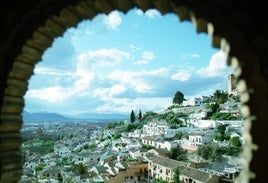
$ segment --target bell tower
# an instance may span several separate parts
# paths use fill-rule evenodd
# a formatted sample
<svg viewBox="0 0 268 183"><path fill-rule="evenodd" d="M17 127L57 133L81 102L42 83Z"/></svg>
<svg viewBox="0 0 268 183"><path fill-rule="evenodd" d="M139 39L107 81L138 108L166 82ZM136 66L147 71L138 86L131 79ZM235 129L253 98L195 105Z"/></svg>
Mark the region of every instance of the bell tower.
<svg viewBox="0 0 268 183"><path fill-rule="evenodd" d="M229 74L228 77L227 87L227 91L229 95L233 93L233 88L234 90L233 84L234 78L234 74Z"/></svg>

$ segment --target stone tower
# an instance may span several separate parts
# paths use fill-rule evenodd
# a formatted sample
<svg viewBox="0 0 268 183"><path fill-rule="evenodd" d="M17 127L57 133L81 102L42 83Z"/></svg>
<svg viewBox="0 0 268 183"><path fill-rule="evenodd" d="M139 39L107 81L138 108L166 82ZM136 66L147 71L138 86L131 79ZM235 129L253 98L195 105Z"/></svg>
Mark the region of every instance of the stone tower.
<svg viewBox="0 0 268 183"><path fill-rule="evenodd" d="M230 94L231 96L231 94L235 96L238 96L238 91L235 86L234 81L234 74L229 74L228 77L227 87L228 91L227 91L229 96Z"/></svg>
<svg viewBox="0 0 268 183"><path fill-rule="evenodd" d="M227 91L229 95L232 94L234 87L233 83L234 79L234 75L233 74L229 74L228 76L227 87Z"/></svg>

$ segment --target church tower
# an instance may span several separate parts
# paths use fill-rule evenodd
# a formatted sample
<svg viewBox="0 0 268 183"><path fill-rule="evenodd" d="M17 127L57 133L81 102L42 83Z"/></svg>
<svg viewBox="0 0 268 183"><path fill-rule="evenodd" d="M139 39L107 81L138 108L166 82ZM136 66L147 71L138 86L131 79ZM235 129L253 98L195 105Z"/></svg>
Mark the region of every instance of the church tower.
<svg viewBox="0 0 268 183"><path fill-rule="evenodd" d="M228 77L227 87L228 91L227 91L229 96L230 94L231 96L231 94L235 96L238 96L238 91L235 86L234 81L234 74L229 74Z"/></svg>
<svg viewBox="0 0 268 183"><path fill-rule="evenodd" d="M233 88L234 83L233 85L234 79L234 74L229 74L228 77L227 87L227 91L229 95L233 93L233 92L234 86Z"/></svg>

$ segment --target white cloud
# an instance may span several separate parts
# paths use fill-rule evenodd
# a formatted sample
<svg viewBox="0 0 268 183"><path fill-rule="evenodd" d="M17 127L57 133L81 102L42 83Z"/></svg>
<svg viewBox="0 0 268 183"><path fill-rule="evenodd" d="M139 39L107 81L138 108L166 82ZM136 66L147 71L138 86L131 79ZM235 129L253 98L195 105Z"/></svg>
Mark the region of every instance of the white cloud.
<svg viewBox="0 0 268 183"><path fill-rule="evenodd" d="M142 110L145 109L148 111L157 111L165 109L171 104L171 98L141 98L133 99L133 100L125 98L117 99L113 98L109 98L106 102L106 104L100 106L95 109L95 112L102 113L119 113L117 112L128 114L126 113L130 113L131 110L137 111L141 109L142 111L143 112L147 112Z"/></svg>
<svg viewBox="0 0 268 183"><path fill-rule="evenodd" d="M125 86L123 85L118 85L120 84L116 85L115 85L111 87L109 95L111 97L117 96L125 92L126 90Z"/></svg>
<svg viewBox="0 0 268 183"><path fill-rule="evenodd" d="M209 63L208 67L199 69L197 72L199 74L206 77L213 77L223 75L226 71L227 73L227 62L226 64L227 57L226 53L220 50L220 51L212 55Z"/></svg>
<svg viewBox="0 0 268 183"><path fill-rule="evenodd" d="M37 74L49 75L58 76L68 76L72 75L72 73L64 70L61 70L52 68L37 66L36 68L35 66L34 73Z"/></svg>
<svg viewBox="0 0 268 183"><path fill-rule="evenodd" d="M155 59L155 54L154 56L153 52L149 51L144 51L142 54L142 59L146 60L150 60L148 61Z"/></svg>
<svg viewBox="0 0 268 183"><path fill-rule="evenodd" d="M127 89L124 85L120 84L116 84L111 87L109 88L98 88L94 90L93 89L92 95L93 97L98 98L102 100L109 100L107 99L115 97L124 93Z"/></svg>
<svg viewBox="0 0 268 183"><path fill-rule="evenodd" d="M136 62L136 64L141 65L148 64L150 62L147 60L140 60Z"/></svg>
<svg viewBox="0 0 268 183"><path fill-rule="evenodd" d="M94 51L89 51L78 56L78 60L86 66L89 67L95 66L102 67L115 65L126 59L130 57L130 54L126 52L118 50L118 49L113 48L111 49L101 49Z"/></svg>
<svg viewBox="0 0 268 183"><path fill-rule="evenodd" d="M152 80L147 80L147 78L158 77L164 77L169 76L170 71L166 68L161 68L159 69L147 71L145 70L139 71L133 72L135 71L130 71L116 70L109 74L108 78L111 80L116 81L128 88L140 93L152 93L154 83L152 83Z"/></svg>
<svg viewBox="0 0 268 183"><path fill-rule="evenodd" d="M50 69L39 67L36 70L37 72L45 74L50 74L70 77L70 82L68 87L53 86L46 88L31 90L27 91L27 98L35 98L53 103L66 101L68 98L76 96L82 96L89 95L88 89L90 88L93 81L96 80L95 68L100 67L108 67L116 64L121 62L124 58L128 58L129 54L125 52L121 51L117 49L101 49L96 51L90 51L84 54L79 55L77 60L77 64L76 71L72 73L68 72L64 73L65 72L53 69ZM125 90L123 87L115 86L110 90L108 95L113 96L118 95ZM145 86L141 84L142 88L138 90L144 90Z"/></svg>
<svg viewBox="0 0 268 183"><path fill-rule="evenodd" d="M136 12L137 14L141 16L141 15L145 15L150 18L160 17L161 15L161 14L158 10L154 9L150 9L148 10L144 13L142 10L138 9Z"/></svg>
<svg viewBox="0 0 268 183"><path fill-rule="evenodd" d="M192 75L188 72L184 70L181 70L176 73L177 74L172 75L171 79L176 80L178 80L184 82L188 80L189 80L189 79L191 76Z"/></svg>
<svg viewBox="0 0 268 183"><path fill-rule="evenodd" d="M140 65L144 64L148 64L148 63L156 58L156 57L153 52L149 51L143 51L141 56L141 60L137 61L136 64Z"/></svg>
<svg viewBox="0 0 268 183"><path fill-rule="evenodd" d="M127 71L117 70L109 74L108 78L111 80L117 81L125 85L127 85L134 90L140 93L146 93L151 92L152 87L147 83L146 83L142 77L143 74L144 76L144 73L140 72Z"/></svg>
<svg viewBox="0 0 268 183"><path fill-rule="evenodd" d="M131 50L132 52L133 50L133 52L138 50L141 49L136 46L132 44L130 44L129 47Z"/></svg>
<svg viewBox="0 0 268 183"><path fill-rule="evenodd" d="M75 80L74 84L73 88L74 86L74 91L77 91L78 92L83 90L89 87L91 83L94 79L95 78L95 74L94 73L89 71L85 69L79 68L81 69L78 69L76 73L76 77L79 79Z"/></svg>
<svg viewBox="0 0 268 183"><path fill-rule="evenodd" d="M95 34L95 33L91 28L90 26L91 22L92 21L87 20L83 20L85 21L80 22L77 27L78 28L71 27L73 28L68 29L68 32L72 34L71 38L72 40L76 40L81 37L86 36L91 36Z"/></svg>
<svg viewBox="0 0 268 183"><path fill-rule="evenodd" d="M165 76L169 75L170 71L168 68L160 68L158 69L145 72L144 71L144 75L149 76Z"/></svg>
<svg viewBox="0 0 268 183"><path fill-rule="evenodd" d="M159 11L154 9L149 9L151 10L147 10L145 13L145 15L149 17L150 18L160 17L161 15Z"/></svg>
<svg viewBox="0 0 268 183"><path fill-rule="evenodd" d="M189 53L191 52L180 55L180 59L184 59L193 58L200 58L200 55L197 53Z"/></svg>
<svg viewBox="0 0 268 183"><path fill-rule="evenodd" d="M141 16L142 15L145 13L140 9L139 8L136 12L137 14Z"/></svg>
<svg viewBox="0 0 268 183"><path fill-rule="evenodd" d="M28 90L26 94L26 98L34 98L46 101L52 103L60 103L65 101L69 99L68 98L76 96L83 96L88 95L87 89L90 87L91 83L95 78L95 74L89 71L78 66L77 71L70 76L70 80L74 82L69 84L69 87L65 87L59 86L57 85L39 89L36 89Z"/></svg>
<svg viewBox="0 0 268 183"><path fill-rule="evenodd" d="M55 103L64 102L66 99L67 98L74 94L74 91L70 88L65 88L58 86L52 86L54 87L49 87L41 89L35 90L28 90L26 94L26 97L39 99L47 101L51 103Z"/></svg>
<svg viewBox="0 0 268 183"><path fill-rule="evenodd" d="M117 30L117 28L121 23L122 20L120 16L118 11L114 11L112 12L107 16L104 18L104 23L108 29L112 29Z"/></svg>

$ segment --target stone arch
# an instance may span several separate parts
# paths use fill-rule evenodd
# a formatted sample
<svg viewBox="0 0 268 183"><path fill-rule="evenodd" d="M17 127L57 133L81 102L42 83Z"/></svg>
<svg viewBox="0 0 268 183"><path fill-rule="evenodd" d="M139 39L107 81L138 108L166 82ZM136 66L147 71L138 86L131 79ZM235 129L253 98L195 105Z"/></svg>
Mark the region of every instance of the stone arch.
<svg viewBox="0 0 268 183"><path fill-rule="evenodd" d="M265 134L265 109L256 107L258 105L267 105L267 78L264 61L267 57L267 36L264 32L267 24L261 18L261 14L256 14L251 11L253 5L259 10L264 5L260 3L253 4L241 2L233 2L230 0L223 2L198 1L192 0L185 1L165 0L82 0L78 1L72 0L41 0L37 2L33 1L25 3L15 0L1 4L1 21L6 27L2 29L1 45L0 54L1 58L0 69L1 76L0 81L1 86L0 93L0 106L1 110L0 125L1 137L0 135L1 180L5 182L14 182L18 180L21 173L22 167L20 149L21 140L19 131L22 123L21 113L24 106L23 96L27 90L28 80L33 73L34 65L40 60L43 53L52 43L54 38L62 35L68 27L75 26L84 19L91 19L100 13L107 14L114 10L119 10L125 13L132 8L137 7L143 10L154 8L158 10L163 14L172 12L178 15L181 21L191 21L196 28L197 32L207 32L211 38L213 47L220 48L229 54L228 60L228 64L232 66L237 73L238 77L236 79L244 104L241 110L245 118L246 124L245 137L249 143L244 153L248 161L245 164L245 174L248 173L249 166L253 172L257 172L257 181L264 180L267 167L260 157L267 154L263 147L256 151L250 166L249 162L252 157L252 150L255 146L252 143L252 138L248 132L252 124L254 126L251 130L254 141L259 147L266 146L268 144L261 139L267 137ZM257 126L250 122L253 121L261 126ZM261 164L261 171L258 171L259 167L258 164ZM250 175L247 175L246 181L249 180ZM15 16L13 10L17 11ZM13 3L17 3L15 7Z"/></svg>

